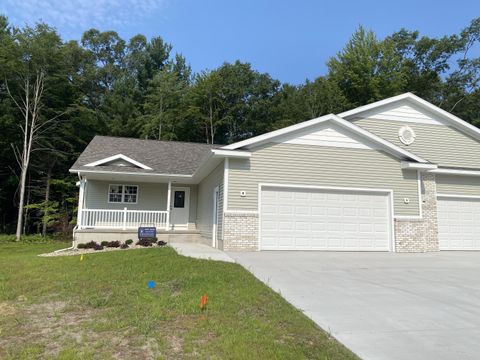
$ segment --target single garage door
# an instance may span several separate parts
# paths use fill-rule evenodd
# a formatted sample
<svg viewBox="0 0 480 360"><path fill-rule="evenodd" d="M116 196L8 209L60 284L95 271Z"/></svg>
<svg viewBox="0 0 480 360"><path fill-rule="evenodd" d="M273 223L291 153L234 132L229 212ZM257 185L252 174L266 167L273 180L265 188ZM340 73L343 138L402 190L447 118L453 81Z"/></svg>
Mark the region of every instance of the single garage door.
<svg viewBox="0 0 480 360"><path fill-rule="evenodd" d="M390 204L389 195L385 193L361 192L281 188L268 187L261 190L260 250L317 250L350 251L390 251L391 225Z"/></svg>
<svg viewBox="0 0 480 360"><path fill-rule="evenodd" d="M480 250L480 199L475 199L448 197L438 197L437 207L438 219L439 244L440 250Z"/></svg>

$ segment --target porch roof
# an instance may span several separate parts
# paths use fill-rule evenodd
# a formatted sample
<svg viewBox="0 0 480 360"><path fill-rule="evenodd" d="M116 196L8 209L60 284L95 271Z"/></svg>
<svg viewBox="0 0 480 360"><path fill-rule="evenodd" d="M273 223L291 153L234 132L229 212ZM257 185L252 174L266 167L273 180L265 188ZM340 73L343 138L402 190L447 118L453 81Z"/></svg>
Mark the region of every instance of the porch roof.
<svg viewBox="0 0 480 360"><path fill-rule="evenodd" d="M70 169L70 172L95 171L104 172L150 174L155 175L167 174L172 175L193 175L205 159L211 155L211 150L217 147L216 145L183 142L150 140L117 137L101 136L95 136ZM127 158L127 161L122 161L122 166L113 165L111 161L101 162L117 155L123 155L122 159ZM134 164L139 162L144 168ZM135 161L130 164L128 160L129 159Z"/></svg>

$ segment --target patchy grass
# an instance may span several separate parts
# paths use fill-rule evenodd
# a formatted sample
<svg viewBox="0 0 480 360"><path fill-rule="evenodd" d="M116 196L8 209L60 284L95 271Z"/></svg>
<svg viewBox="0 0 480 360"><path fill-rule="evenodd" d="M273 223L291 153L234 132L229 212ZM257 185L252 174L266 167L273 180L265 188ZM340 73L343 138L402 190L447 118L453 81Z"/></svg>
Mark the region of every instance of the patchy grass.
<svg viewBox="0 0 480 360"><path fill-rule="evenodd" d="M40 234L33 234L29 235L22 235L20 243L43 243L60 242L71 241L71 239L66 239L61 235L52 236L50 235L44 237ZM8 243L15 242L16 238L14 234L0 234L0 244L4 243Z"/></svg>
<svg viewBox="0 0 480 360"><path fill-rule="evenodd" d="M67 244L32 244L2 243L0 247L0 359L179 359L183 358L236 359L353 359L357 358L296 309L237 264L192 259L177 255L171 248L157 248L124 252L114 252L86 255L81 262L78 256L42 258L35 255L67 246ZM200 297L208 292L208 310L203 314L199 307ZM153 290L146 285L150 279L157 282Z"/></svg>

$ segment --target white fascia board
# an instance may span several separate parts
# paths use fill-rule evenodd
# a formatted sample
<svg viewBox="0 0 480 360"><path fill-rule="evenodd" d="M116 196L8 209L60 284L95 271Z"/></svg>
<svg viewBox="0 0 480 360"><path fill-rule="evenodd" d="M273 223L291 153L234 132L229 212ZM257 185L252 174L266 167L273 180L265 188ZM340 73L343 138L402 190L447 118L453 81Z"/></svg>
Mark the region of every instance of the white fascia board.
<svg viewBox="0 0 480 360"><path fill-rule="evenodd" d="M280 136L325 122L329 121L372 141L382 146L395 155L412 159L414 161L423 163L427 163L428 161L409 152L358 126L334 114L331 114L307 121L281 129L277 130L249 139L220 148L223 150L232 150L243 147L264 142L276 137Z"/></svg>
<svg viewBox="0 0 480 360"><path fill-rule="evenodd" d="M390 104L391 103L409 98L409 97L414 94L409 93L406 93L399 95L382 100L369 104L352 109L338 114L338 116L343 118L347 118L353 115L360 113L379 107Z"/></svg>
<svg viewBox="0 0 480 360"><path fill-rule="evenodd" d="M431 170L439 168L437 167L439 166L435 164L419 163L402 161L401 166L402 169L406 169L423 170Z"/></svg>
<svg viewBox="0 0 480 360"><path fill-rule="evenodd" d="M439 169L434 169L429 171L430 173L437 174L453 175L474 176L480 176L480 170L463 170L451 169L437 168Z"/></svg>
<svg viewBox="0 0 480 360"><path fill-rule="evenodd" d="M405 150L398 146L393 144L374 134L336 115L332 115L330 121L333 121L346 129L348 129L355 133L368 139L382 146L386 149L401 157L406 157L418 162L423 163L428 163L428 161L410 152Z"/></svg>
<svg viewBox="0 0 480 360"><path fill-rule="evenodd" d="M276 130L235 143L223 147L220 149L228 150L232 150L240 148L265 141L275 137L279 136L295 131L311 126L321 123L331 118L334 114L331 114L303 122L280 129Z"/></svg>
<svg viewBox="0 0 480 360"><path fill-rule="evenodd" d="M213 155L218 157L235 158L249 158L251 157L251 153L246 151L238 151L219 149L213 149L211 150L213 154Z"/></svg>
<svg viewBox="0 0 480 360"><path fill-rule="evenodd" d="M338 114L341 118L347 118L375 108L390 104L398 101L407 99L423 108L440 116L455 127L465 132L478 139L480 139L480 129L474 126L452 114L413 94L409 92L403 94L385 99Z"/></svg>
<svg viewBox="0 0 480 360"><path fill-rule="evenodd" d="M147 170L151 170L153 169L133 159L122 154L118 154L90 163L83 166L85 166L92 167L100 165L116 160L121 159L141 168Z"/></svg>
<svg viewBox="0 0 480 360"><path fill-rule="evenodd" d="M153 173L131 172L112 171L98 170L81 170L69 169L70 174L71 173L77 173L81 175L90 173L95 174L114 174L127 175L146 176L150 177L169 178L192 178L192 175L176 174L163 174Z"/></svg>

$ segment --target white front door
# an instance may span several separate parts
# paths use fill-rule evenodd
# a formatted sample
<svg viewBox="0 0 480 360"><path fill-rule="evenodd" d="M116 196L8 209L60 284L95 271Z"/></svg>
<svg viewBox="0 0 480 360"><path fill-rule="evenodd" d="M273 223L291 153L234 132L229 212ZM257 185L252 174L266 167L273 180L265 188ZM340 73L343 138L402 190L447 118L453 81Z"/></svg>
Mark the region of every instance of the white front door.
<svg viewBox="0 0 480 360"><path fill-rule="evenodd" d="M172 187L171 206L171 224L173 229L187 229L188 227L189 213L190 187Z"/></svg>

